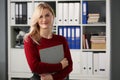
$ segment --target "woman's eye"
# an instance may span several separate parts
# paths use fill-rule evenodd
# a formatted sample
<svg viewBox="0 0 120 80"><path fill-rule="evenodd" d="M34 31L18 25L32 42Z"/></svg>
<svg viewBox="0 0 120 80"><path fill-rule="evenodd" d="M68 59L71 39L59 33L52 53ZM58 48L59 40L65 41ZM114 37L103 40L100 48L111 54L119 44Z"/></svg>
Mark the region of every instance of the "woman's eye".
<svg viewBox="0 0 120 80"><path fill-rule="evenodd" d="M41 18L43 18L43 16L38 17Z"/></svg>
<svg viewBox="0 0 120 80"><path fill-rule="evenodd" d="M46 17L49 17L51 15L47 14Z"/></svg>

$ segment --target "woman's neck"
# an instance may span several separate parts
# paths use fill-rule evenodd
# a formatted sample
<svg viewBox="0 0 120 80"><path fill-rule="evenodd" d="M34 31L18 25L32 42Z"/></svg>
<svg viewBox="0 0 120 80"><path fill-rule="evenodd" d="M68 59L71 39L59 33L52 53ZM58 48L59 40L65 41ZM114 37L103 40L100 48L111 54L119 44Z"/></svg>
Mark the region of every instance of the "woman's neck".
<svg viewBox="0 0 120 80"><path fill-rule="evenodd" d="M41 37L49 39L52 38L52 30L40 30L40 35Z"/></svg>

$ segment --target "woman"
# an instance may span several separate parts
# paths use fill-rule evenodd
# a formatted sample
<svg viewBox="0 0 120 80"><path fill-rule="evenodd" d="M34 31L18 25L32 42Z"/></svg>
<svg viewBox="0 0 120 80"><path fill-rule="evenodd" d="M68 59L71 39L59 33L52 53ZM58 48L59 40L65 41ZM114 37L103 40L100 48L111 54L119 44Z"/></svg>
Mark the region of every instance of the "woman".
<svg viewBox="0 0 120 80"><path fill-rule="evenodd" d="M24 48L26 57L30 68L33 73L38 73L42 80L64 80L64 79L72 70L72 61L70 53L67 42L65 38L61 36L53 34L52 32L53 24L55 16L55 15L51 7L46 3L42 2L36 7L31 20L31 24L29 33L27 34L26 35L24 39ZM47 63L41 62L39 53L40 49L44 49L45 48L54 46L59 44L63 44L64 52L64 59L58 63L54 64ZM50 74L50 73L54 73L55 74Z"/></svg>

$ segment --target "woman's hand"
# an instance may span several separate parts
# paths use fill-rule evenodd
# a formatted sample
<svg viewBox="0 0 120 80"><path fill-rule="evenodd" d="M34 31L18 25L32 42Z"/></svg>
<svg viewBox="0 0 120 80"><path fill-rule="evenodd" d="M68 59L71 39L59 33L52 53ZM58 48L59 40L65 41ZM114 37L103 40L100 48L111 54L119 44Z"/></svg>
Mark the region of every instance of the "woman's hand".
<svg viewBox="0 0 120 80"><path fill-rule="evenodd" d="M69 65L68 62L67 58L65 58L60 62L62 65L62 69L63 69Z"/></svg>
<svg viewBox="0 0 120 80"><path fill-rule="evenodd" d="M41 80L53 80L53 78L51 74L41 74L40 77L41 75Z"/></svg>

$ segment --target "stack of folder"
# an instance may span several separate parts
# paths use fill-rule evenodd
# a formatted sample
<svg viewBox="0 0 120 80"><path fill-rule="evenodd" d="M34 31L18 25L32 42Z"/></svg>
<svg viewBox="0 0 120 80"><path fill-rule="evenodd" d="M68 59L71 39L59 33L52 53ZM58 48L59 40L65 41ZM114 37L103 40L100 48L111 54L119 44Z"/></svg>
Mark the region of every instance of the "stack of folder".
<svg viewBox="0 0 120 80"><path fill-rule="evenodd" d="M15 3L11 3L11 23L12 25L19 24L27 24L27 2L17 2Z"/></svg>
<svg viewBox="0 0 120 80"><path fill-rule="evenodd" d="M79 24L80 22L80 16L81 18L80 13L81 13L80 10L80 6L81 6L80 2L59 2L58 5L58 12L57 23L60 24Z"/></svg>
<svg viewBox="0 0 120 80"><path fill-rule="evenodd" d="M99 13L90 13L88 14L88 18L87 22L90 23L97 23L99 21L100 15Z"/></svg>
<svg viewBox="0 0 120 80"><path fill-rule="evenodd" d="M91 49L106 49L106 37L104 36L91 36Z"/></svg>
<svg viewBox="0 0 120 80"><path fill-rule="evenodd" d="M67 39L68 43L70 49L80 49L81 47L81 40L80 33L81 29L80 31L80 26L58 26L58 34L63 36Z"/></svg>
<svg viewBox="0 0 120 80"><path fill-rule="evenodd" d="M80 65L81 69L81 74L84 75L106 75L106 67L107 67L106 63L107 57L106 53L102 52L95 52L97 53L91 52L84 52L80 54L81 56L80 61L81 59L81 67Z"/></svg>

